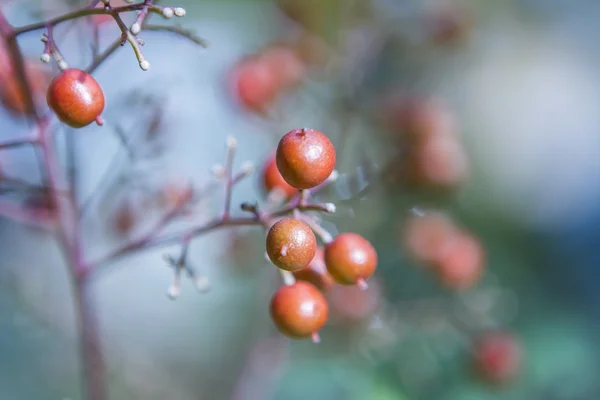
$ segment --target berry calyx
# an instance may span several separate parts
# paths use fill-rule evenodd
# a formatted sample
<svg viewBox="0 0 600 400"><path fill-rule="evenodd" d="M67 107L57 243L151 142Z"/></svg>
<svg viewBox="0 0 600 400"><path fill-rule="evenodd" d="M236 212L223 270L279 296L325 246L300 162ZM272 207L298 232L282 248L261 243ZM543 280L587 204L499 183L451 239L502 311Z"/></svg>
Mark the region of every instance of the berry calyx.
<svg viewBox="0 0 600 400"><path fill-rule="evenodd" d="M373 274L377 266L378 260L377 254L371 243L358 234L352 233L343 233L334 238L331 242L326 245L324 256L327 269L337 283L344 285L350 285L357 284L361 286L366 287L365 281Z"/></svg>
<svg viewBox="0 0 600 400"><path fill-rule="evenodd" d="M324 297L318 289L310 283L300 281L288 286L283 286L276 292L271 301L270 310L272 319L279 331L290 338L299 339L312 337L314 341L318 341L318 332L325 324L328 318L328 305Z"/></svg>
<svg viewBox="0 0 600 400"><path fill-rule="evenodd" d="M263 168L262 175L262 181L263 187L268 194L274 190L278 190L287 198L291 197L299 191L287 183L283 178L277 167L275 155L268 159Z"/></svg>
<svg viewBox="0 0 600 400"><path fill-rule="evenodd" d="M522 356L520 346L518 342L510 333L504 332L490 332L480 337L475 343L473 351L473 363L476 371L481 378L490 383L495 384L502 384L506 383L515 377L519 370Z"/></svg>
<svg viewBox="0 0 600 400"><path fill-rule="evenodd" d="M324 182L331 174L335 168L336 158L335 148L327 136L320 132L313 129L302 128L295 129L285 134L280 141L277 148L276 159L277 166L281 174L287 183L293 187L300 189L310 189Z"/></svg>
<svg viewBox="0 0 600 400"><path fill-rule="evenodd" d="M293 272L293 274L296 280L308 282L312 284L323 292L329 291L335 283L332 276L329 273L326 268L324 258L324 250L319 247L316 251L314 258L306 267L300 270Z"/></svg>
<svg viewBox="0 0 600 400"><path fill-rule="evenodd" d="M302 221L290 218L286 218L279 221L272 226L267 234L266 243L266 248L267 254L272 263L279 268L288 271L297 271L303 269L311 262L315 255L317 247L316 237L310 227Z"/></svg>
<svg viewBox="0 0 600 400"><path fill-rule="evenodd" d="M104 95L102 89L97 81L89 74L83 70L71 68L63 71L51 82L47 92L47 102L49 106L63 123L75 128L81 128L86 126L99 119L105 105Z"/></svg>

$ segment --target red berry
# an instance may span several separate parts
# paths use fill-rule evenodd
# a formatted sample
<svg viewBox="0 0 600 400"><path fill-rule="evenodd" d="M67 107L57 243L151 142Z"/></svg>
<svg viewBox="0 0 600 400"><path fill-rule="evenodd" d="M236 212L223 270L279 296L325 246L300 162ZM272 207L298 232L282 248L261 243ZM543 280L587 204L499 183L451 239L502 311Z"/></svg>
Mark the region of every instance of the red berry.
<svg viewBox="0 0 600 400"><path fill-rule="evenodd" d="M336 158L335 148L327 136L320 132L313 129L308 129L303 128L293 130L285 134L280 141L277 149L276 158L277 166L281 174L287 183L296 188L301 189L310 189L324 182L331 174L335 168Z"/></svg>
<svg viewBox="0 0 600 400"><path fill-rule="evenodd" d="M292 285L282 287L276 292L271 301L270 311L272 319L280 332L289 337L299 339L317 335L318 331L325 325L328 317L328 305L324 297L316 287L306 282L299 281Z"/></svg>
<svg viewBox="0 0 600 400"><path fill-rule="evenodd" d="M327 269L337 283L345 285L361 284L373 274L377 266L378 258L376 251L370 243L360 235L353 233L343 233L334 238L332 242L328 243L325 248L325 252L324 256Z"/></svg>
<svg viewBox="0 0 600 400"><path fill-rule="evenodd" d="M334 284L334 280L327 270L324 261L324 253L323 249L319 247L317 250L313 259L306 267L293 273L296 280L305 281L311 283L323 292L327 292Z"/></svg>
<svg viewBox="0 0 600 400"><path fill-rule="evenodd" d="M308 225L301 221L290 218L286 218L279 221L272 226L267 234L266 243L266 247L267 253L272 263L279 268L289 271L296 271L306 267L311 262L315 255L317 247L316 237Z"/></svg>
<svg viewBox="0 0 600 400"><path fill-rule="evenodd" d="M447 215L437 211L428 211L422 216L410 216L404 223L402 227L402 239L403 245L409 254L415 261L423 263L429 266L434 261L439 259L439 254L443 253L457 229L453 221Z"/></svg>
<svg viewBox="0 0 600 400"><path fill-rule="evenodd" d="M413 147L412 152L406 160L406 165L411 183L421 186L437 187L442 188L453 188L466 180L468 171L468 163L467 158L459 138L449 132L440 132L422 139L418 144Z"/></svg>
<svg viewBox="0 0 600 400"><path fill-rule="evenodd" d="M129 234L133 229L138 221L138 216L135 207L132 203L128 201L123 201L114 212L113 219L113 227L116 233L120 235L125 236Z"/></svg>
<svg viewBox="0 0 600 400"><path fill-rule="evenodd" d="M13 71L13 68L10 62L10 58L6 55L7 59L0 62L0 99L4 107L12 113L17 115L26 114L26 98ZM50 80L48 74L34 62L25 61L25 71L28 79L29 87L34 98L34 105L39 105L41 99L42 99ZM3 53L0 50L0 59Z"/></svg>
<svg viewBox="0 0 600 400"><path fill-rule="evenodd" d="M477 340L475 344L473 353L474 357L473 363L476 371L482 379L494 384L500 384L505 383L514 378L518 372L520 367L522 355L520 346L518 342L511 334L504 332L492 332L484 335Z"/></svg>
<svg viewBox="0 0 600 400"><path fill-rule="evenodd" d="M287 198L291 197L299 191L287 183L283 178L277 167L275 155L268 159L263 168L262 175L263 186L266 192L269 193L276 189L280 191Z"/></svg>
<svg viewBox="0 0 600 400"><path fill-rule="evenodd" d="M438 256L438 260L435 261L435 267L438 275L442 283L451 289L460 290L468 289L477 283L481 277L484 269L485 259L484 250L481 244L474 236L461 232L456 232L449 240L443 251Z"/></svg>
<svg viewBox="0 0 600 400"><path fill-rule="evenodd" d="M345 322L359 322L371 317L376 313L382 302L381 292L381 288L377 281L373 279L369 282L369 286L365 291L357 286L346 286L336 285L328 292L328 296L333 316Z"/></svg>
<svg viewBox="0 0 600 400"><path fill-rule="evenodd" d="M95 121L103 111L105 104L104 94L98 82L89 74L83 70L75 69L67 69L54 78L49 87L47 93L47 103L61 121L72 127L77 128L85 127Z"/></svg>
<svg viewBox="0 0 600 400"><path fill-rule="evenodd" d="M294 87L300 83L306 74L306 70L305 65L294 50L284 45L278 45L266 49L260 56L269 67L271 69L271 73L275 78L277 82L277 87L281 89Z"/></svg>
<svg viewBox="0 0 600 400"><path fill-rule="evenodd" d="M174 181L166 184L161 190L161 196L160 203L165 207L170 210L178 208L189 202L193 196L193 188L189 182L183 181Z"/></svg>
<svg viewBox="0 0 600 400"><path fill-rule="evenodd" d="M259 57L252 57L243 60L236 66L234 78L236 94L242 105L251 110L259 112L264 112L267 108L275 99L278 93L277 78L273 75L271 67Z"/></svg>

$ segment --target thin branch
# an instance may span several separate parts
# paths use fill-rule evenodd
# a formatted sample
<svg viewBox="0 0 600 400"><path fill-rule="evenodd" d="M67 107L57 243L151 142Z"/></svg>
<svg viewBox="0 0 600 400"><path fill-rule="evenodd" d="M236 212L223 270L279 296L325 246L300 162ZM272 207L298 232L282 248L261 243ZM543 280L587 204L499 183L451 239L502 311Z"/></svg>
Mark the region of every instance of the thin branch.
<svg viewBox="0 0 600 400"><path fill-rule="evenodd" d="M145 24L147 25L143 25L143 30L148 31L158 31L169 32L185 38L199 45L204 48L208 48L209 44L206 40L199 37L189 30L184 29L180 27L174 26L166 26L150 24Z"/></svg>
<svg viewBox="0 0 600 400"><path fill-rule="evenodd" d="M96 15L109 15L114 16L125 12L141 10L145 6L144 2L139 4L135 4L118 7L113 7L109 9L103 8L89 8L89 6L67 13L49 20L14 28L14 35L17 36L29 32L45 28L48 26L55 26L63 22L87 16Z"/></svg>
<svg viewBox="0 0 600 400"><path fill-rule="evenodd" d="M121 39L119 38L113 42L110 46L101 53L96 56L92 62L86 69L87 73L93 74L98 67L112 55L115 51L121 47Z"/></svg>

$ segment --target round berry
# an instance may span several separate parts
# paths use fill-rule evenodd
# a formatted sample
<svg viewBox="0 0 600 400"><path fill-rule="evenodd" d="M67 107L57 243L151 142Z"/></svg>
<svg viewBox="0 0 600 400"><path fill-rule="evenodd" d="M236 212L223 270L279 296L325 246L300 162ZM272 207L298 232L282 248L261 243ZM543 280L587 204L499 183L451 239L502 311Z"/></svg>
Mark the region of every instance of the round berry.
<svg viewBox="0 0 600 400"><path fill-rule="evenodd" d="M364 290L356 286L349 286L335 285L328 293L328 299L330 304L332 317L334 317L338 320L349 323L359 322L374 316L378 310L382 303L382 297L381 288L377 280L370 280L368 289Z"/></svg>
<svg viewBox="0 0 600 400"><path fill-rule="evenodd" d="M13 68L8 57L6 62L0 63L0 100L5 108L10 112L16 115L29 114L36 110L27 110L26 97L18 81L15 76ZM28 79L29 87L34 98L34 105L38 106L50 81L49 76L43 69L39 67L37 62L26 61L25 66L25 71Z"/></svg>
<svg viewBox="0 0 600 400"><path fill-rule="evenodd" d="M403 223L402 230L402 239L403 245L412 259L428 266L433 262L439 259L439 254L443 253L451 240L450 240L458 229L450 217L442 212L436 211L428 211L422 216L411 216Z"/></svg>
<svg viewBox="0 0 600 400"><path fill-rule="evenodd" d="M491 332L483 335L475 342L473 353L474 358L473 363L476 371L480 377L490 383L497 384L506 383L515 377L519 370L522 356L520 346L518 342L510 333L504 332Z"/></svg>
<svg viewBox="0 0 600 400"><path fill-rule="evenodd" d="M316 238L313 232L308 225L301 221L290 218L286 218L279 221L272 226L267 234L266 243L266 248L268 256L273 264L279 268L289 271L296 271L306 267L314 257L316 252L317 246Z"/></svg>
<svg viewBox="0 0 600 400"><path fill-rule="evenodd" d="M317 335L318 331L325 325L328 317L328 305L324 297L318 289L310 283L300 281L288 286L283 286L276 292L271 301L270 310L272 319L280 332L289 337L299 339Z"/></svg>
<svg viewBox="0 0 600 400"><path fill-rule="evenodd" d="M469 289L479 281L484 270L485 260L484 249L480 242L474 236L461 232L457 232L450 238L448 243L443 252L440 253L434 267L442 283L449 288L456 290L462 290Z"/></svg>
<svg viewBox="0 0 600 400"><path fill-rule="evenodd" d="M234 74L235 91L238 98L242 105L248 109L259 112L264 112L267 108L275 99L278 93L277 78L273 75L271 67L259 57L254 57L243 60L237 65Z"/></svg>
<svg viewBox="0 0 600 400"><path fill-rule="evenodd" d="M302 128L293 130L285 134L280 141L277 149L276 158L277 166L286 182L292 186L299 189L310 189L324 182L331 174L335 168L336 158L335 148L327 136L320 132L313 129Z"/></svg>
<svg viewBox="0 0 600 400"><path fill-rule="evenodd" d="M264 188L267 193L269 193L274 190L278 190L287 198L291 197L299 191L287 183L283 178L277 167L275 155L268 159L263 168L262 175L262 183Z"/></svg>
<svg viewBox="0 0 600 400"><path fill-rule="evenodd" d="M134 228L138 221L138 216L135 208L133 204L128 201L123 201L114 212L113 219L113 227L115 232L121 236L125 236L129 234Z"/></svg>
<svg viewBox="0 0 600 400"><path fill-rule="evenodd" d="M291 88L299 84L306 74L306 67L295 51L289 47L282 45L267 48L261 55L262 59L269 67L273 76L274 76L277 81L277 86L280 88Z"/></svg>
<svg viewBox="0 0 600 400"><path fill-rule="evenodd" d="M67 69L54 78L49 87L47 93L47 103L61 121L70 126L76 128L84 127L97 120L104 108L105 104L104 94L99 84L91 75L84 71L79 69Z"/></svg>
<svg viewBox="0 0 600 400"><path fill-rule="evenodd" d="M329 291L335 283L332 276L329 273L326 268L324 260L324 253L323 249L319 247L317 250L313 259L306 267L300 270L293 272L294 276L297 280L308 282L312 284L323 292Z"/></svg>
<svg viewBox="0 0 600 400"><path fill-rule="evenodd" d="M344 285L363 284L374 272L377 266L378 259L376 251L370 243L360 235L353 233L343 233L334 238L332 242L328 243L325 248L325 252L324 256L327 269L337 283Z"/></svg>

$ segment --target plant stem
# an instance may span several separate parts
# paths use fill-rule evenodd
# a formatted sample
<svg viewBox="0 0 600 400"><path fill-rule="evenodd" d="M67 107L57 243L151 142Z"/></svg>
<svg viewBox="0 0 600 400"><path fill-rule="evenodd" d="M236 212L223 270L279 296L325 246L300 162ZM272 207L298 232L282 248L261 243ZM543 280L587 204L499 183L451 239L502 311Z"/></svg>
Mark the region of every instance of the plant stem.
<svg viewBox="0 0 600 400"><path fill-rule="evenodd" d="M92 281L75 279L72 284L73 292L73 300L77 322L78 322L77 329L79 333L81 359L82 363L84 390L84 395L86 400L104 400L108 399L108 392L106 384L106 367L99 332L99 327L93 297L88 283Z"/></svg>

